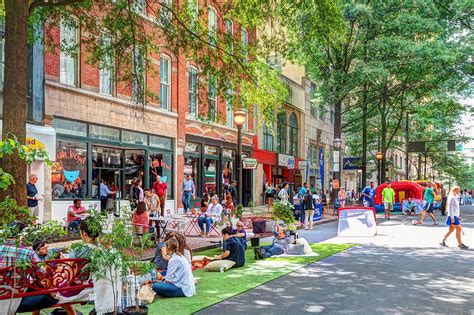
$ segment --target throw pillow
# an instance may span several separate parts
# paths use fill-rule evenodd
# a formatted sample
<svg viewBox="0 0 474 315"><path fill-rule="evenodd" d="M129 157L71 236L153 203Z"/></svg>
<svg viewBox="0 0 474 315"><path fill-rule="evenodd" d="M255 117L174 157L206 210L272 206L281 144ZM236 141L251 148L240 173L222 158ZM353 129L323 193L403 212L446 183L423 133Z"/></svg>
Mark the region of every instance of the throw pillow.
<svg viewBox="0 0 474 315"><path fill-rule="evenodd" d="M297 240L296 238L295 244L300 245L304 245L304 254L310 254L314 252L308 243L304 238L298 238Z"/></svg>
<svg viewBox="0 0 474 315"><path fill-rule="evenodd" d="M204 267L205 270L210 271L219 272L222 266L223 268L224 266L224 271L226 271L231 268L235 265L235 262L230 260L215 260L208 264Z"/></svg>
<svg viewBox="0 0 474 315"><path fill-rule="evenodd" d="M290 244L286 253L288 255L304 255L304 245L300 245Z"/></svg>

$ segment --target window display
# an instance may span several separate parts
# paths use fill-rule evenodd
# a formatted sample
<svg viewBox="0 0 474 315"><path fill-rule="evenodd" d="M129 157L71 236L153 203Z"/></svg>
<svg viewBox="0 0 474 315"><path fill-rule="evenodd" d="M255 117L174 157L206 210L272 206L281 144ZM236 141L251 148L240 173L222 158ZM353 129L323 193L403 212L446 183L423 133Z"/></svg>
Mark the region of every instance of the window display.
<svg viewBox="0 0 474 315"><path fill-rule="evenodd" d="M173 165L172 163L173 159L173 155L168 153L162 154L154 153L150 153L150 183L150 187L155 181L157 176L161 176L162 181L166 183L168 187L168 199L172 198L173 191L172 186L173 188L173 176L172 178L173 170Z"/></svg>
<svg viewBox="0 0 474 315"><path fill-rule="evenodd" d="M194 181L196 190L198 193L199 189L199 164L200 158L196 156L185 156L184 163L184 177L186 178L187 175L191 175L191 177ZM180 185L178 188L180 189Z"/></svg>
<svg viewBox="0 0 474 315"><path fill-rule="evenodd" d="M57 149L56 160L53 164L52 169L52 199L66 199L83 198L87 196L87 144L81 142L62 140L57 140Z"/></svg>
<svg viewBox="0 0 474 315"><path fill-rule="evenodd" d="M208 191L208 192L211 196L217 194L217 165L218 161L213 159L205 159L204 162L204 189Z"/></svg>

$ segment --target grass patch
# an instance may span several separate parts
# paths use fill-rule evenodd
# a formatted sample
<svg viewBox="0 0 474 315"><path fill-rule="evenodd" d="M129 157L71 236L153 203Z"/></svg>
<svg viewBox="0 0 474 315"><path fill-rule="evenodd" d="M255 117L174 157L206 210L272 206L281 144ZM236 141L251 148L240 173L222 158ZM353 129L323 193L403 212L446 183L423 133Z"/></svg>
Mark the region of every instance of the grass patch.
<svg viewBox="0 0 474 315"><path fill-rule="evenodd" d="M253 253L253 248L249 248L246 252L246 265L241 268L229 270L223 274L218 272L209 272L202 270L198 270L194 271L194 276L201 278L196 288L197 294L189 298L156 298L152 304L148 305L150 314L191 314L236 295L249 290L301 268L305 266L352 247L354 245L340 244L323 244L320 243L311 245L312 249L320 255L316 257L296 257L274 258L255 261ZM212 249L200 252L197 254L212 256L220 253L218 249ZM76 306L76 308L87 315L93 307L92 305Z"/></svg>

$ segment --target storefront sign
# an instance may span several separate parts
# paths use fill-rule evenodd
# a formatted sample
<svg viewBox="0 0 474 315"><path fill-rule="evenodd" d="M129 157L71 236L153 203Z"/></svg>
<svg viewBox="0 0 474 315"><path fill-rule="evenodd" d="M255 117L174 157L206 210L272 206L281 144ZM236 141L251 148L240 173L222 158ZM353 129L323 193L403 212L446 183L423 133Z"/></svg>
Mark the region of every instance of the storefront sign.
<svg viewBox="0 0 474 315"><path fill-rule="evenodd" d="M27 130L26 135L26 145L33 149L40 150L44 150L48 153L48 157L51 161L55 161L56 153L56 135L55 131L52 127L40 126L33 125L27 124L26 127Z"/></svg>
<svg viewBox="0 0 474 315"><path fill-rule="evenodd" d="M289 169L294 169L295 167L295 158L292 156L287 155L283 154L278 154L278 166L281 166L286 167Z"/></svg>
<svg viewBox="0 0 474 315"><path fill-rule="evenodd" d="M199 144L191 143L186 143L185 148L185 152L190 153L199 153Z"/></svg>
<svg viewBox="0 0 474 315"><path fill-rule="evenodd" d="M213 146L206 146L208 145L204 146L205 155L213 155L217 156L218 154L218 148Z"/></svg>
<svg viewBox="0 0 474 315"><path fill-rule="evenodd" d="M223 149L222 156L223 158L234 159L235 157L235 151L230 149Z"/></svg>
<svg viewBox="0 0 474 315"><path fill-rule="evenodd" d="M340 166L340 151L334 151L333 154L333 171L335 172L339 172Z"/></svg>
<svg viewBox="0 0 474 315"><path fill-rule="evenodd" d="M243 170L244 169L254 169L256 168L258 163L257 159L253 158L244 158L242 161Z"/></svg>
<svg viewBox="0 0 474 315"><path fill-rule="evenodd" d="M300 170L306 170L307 162L308 161L302 160L304 161L299 161L298 168Z"/></svg>
<svg viewBox="0 0 474 315"><path fill-rule="evenodd" d="M361 158L355 157L346 157L344 158L343 159L343 170L356 170L361 169L361 162L362 162Z"/></svg>

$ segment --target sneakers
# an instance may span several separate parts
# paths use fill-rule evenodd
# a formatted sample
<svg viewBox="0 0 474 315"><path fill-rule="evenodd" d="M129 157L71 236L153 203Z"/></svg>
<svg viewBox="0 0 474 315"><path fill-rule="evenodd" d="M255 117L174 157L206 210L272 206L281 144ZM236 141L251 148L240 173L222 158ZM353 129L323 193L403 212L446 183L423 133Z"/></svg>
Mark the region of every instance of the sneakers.
<svg viewBox="0 0 474 315"><path fill-rule="evenodd" d="M444 240L441 242L440 241L440 245L444 247L448 247Z"/></svg>
<svg viewBox="0 0 474 315"><path fill-rule="evenodd" d="M467 250L469 247L464 244L462 244L458 246L460 249Z"/></svg>
<svg viewBox="0 0 474 315"><path fill-rule="evenodd" d="M438 226L438 222L436 220L433 224L434 226Z"/></svg>
<svg viewBox="0 0 474 315"><path fill-rule="evenodd" d="M254 256L255 260L263 259L264 257L263 253L262 253L260 248L258 247L256 248L254 248Z"/></svg>

